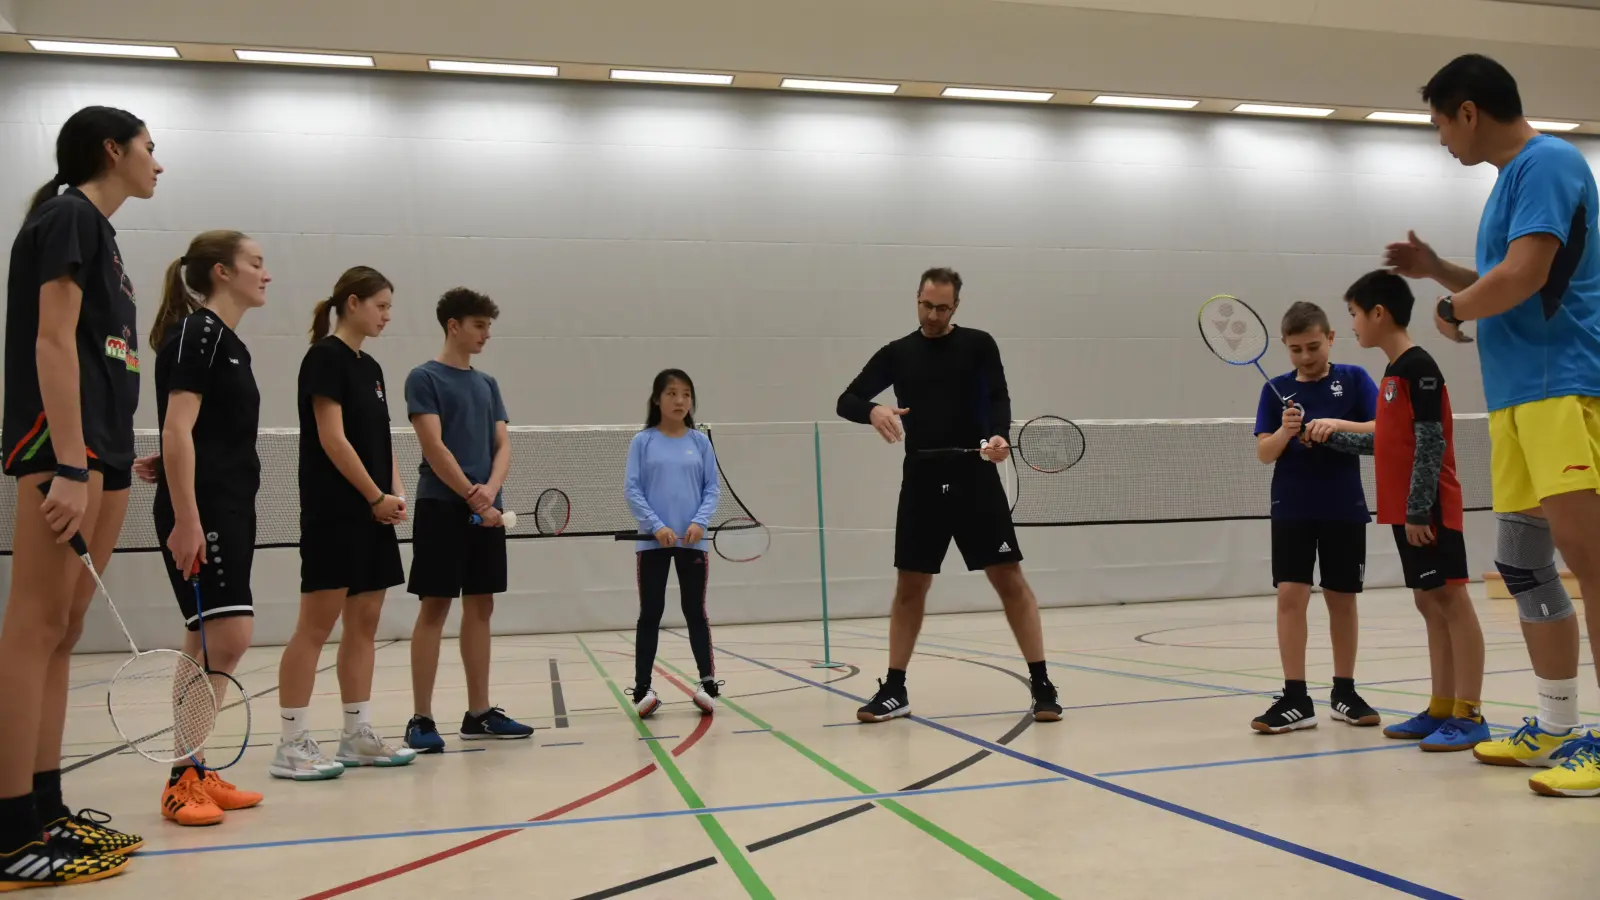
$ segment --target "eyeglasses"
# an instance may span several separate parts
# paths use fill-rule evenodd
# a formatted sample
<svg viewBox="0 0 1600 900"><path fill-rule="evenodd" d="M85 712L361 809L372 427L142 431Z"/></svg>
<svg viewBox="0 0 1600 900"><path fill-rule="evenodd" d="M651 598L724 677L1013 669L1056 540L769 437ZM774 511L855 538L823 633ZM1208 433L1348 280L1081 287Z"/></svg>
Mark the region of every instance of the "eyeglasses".
<svg viewBox="0 0 1600 900"><path fill-rule="evenodd" d="M943 316L951 314L955 310L955 305L938 305L925 301L918 300L918 305L923 311L932 313L939 316Z"/></svg>

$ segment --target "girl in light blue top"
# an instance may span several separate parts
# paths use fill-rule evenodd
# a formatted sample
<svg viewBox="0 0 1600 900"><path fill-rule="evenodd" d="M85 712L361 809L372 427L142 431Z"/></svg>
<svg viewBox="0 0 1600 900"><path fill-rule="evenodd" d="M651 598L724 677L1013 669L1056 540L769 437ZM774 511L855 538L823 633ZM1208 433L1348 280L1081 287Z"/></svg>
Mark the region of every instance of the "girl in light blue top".
<svg viewBox="0 0 1600 900"><path fill-rule="evenodd" d="M694 426L695 391L691 378L680 369L667 369L657 374L652 387L645 427L631 442L626 471L625 495L642 533L655 534L655 541L638 543L636 572L641 608L637 625L636 680L631 693L639 716L648 717L660 706L651 684L660 624L664 612L667 576L675 560L683 610L701 682L693 701L708 715L714 711L718 694L709 624L705 603L709 564L704 540L721 496L718 469L710 439Z"/></svg>

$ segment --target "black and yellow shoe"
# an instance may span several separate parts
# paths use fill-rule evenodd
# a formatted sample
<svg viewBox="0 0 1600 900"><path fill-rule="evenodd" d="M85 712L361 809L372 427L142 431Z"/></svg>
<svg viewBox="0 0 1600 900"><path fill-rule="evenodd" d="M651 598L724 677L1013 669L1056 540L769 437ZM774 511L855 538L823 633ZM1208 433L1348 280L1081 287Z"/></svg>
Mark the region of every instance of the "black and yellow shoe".
<svg viewBox="0 0 1600 900"><path fill-rule="evenodd" d="M56 839L35 841L11 853L0 854L0 893L39 887L57 887L93 882L121 874L131 861L125 857L79 852L70 841Z"/></svg>
<svg viewBox="0 0 1600 900"><path fill-rule="evenodd" d="M61 817L45 826L45 834L51 841L64 843L73 851L84 855L103 854L113 856L125 856L133 853L143 846L145 840L140 836L123 833L107 827L112 818L109 814L93 809L84 809L73 815Z"/></svg>

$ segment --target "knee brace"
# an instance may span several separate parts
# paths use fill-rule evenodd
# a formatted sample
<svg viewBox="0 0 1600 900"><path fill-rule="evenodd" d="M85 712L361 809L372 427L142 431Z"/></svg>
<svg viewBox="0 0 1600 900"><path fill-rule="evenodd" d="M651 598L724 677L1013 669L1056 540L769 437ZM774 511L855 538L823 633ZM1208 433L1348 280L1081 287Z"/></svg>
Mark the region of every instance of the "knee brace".
<svg viewBox="0 0 1600 900"><path fill-rule="evenodd" d="M1517 602L1520 619L1525 622L1542 623L1559 621L1574 615L1575 611L1554 564L1555 548L1547 520L1515 513L1498 514L1496 566Z"/></svg>

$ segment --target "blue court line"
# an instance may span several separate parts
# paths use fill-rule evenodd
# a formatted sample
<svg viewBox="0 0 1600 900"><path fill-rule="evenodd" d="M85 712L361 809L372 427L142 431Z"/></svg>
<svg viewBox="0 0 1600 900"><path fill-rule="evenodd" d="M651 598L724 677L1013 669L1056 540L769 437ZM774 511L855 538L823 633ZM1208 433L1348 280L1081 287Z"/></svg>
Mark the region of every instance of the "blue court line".
<svg viewBox="0 0 1600 900"><path fill-rule="evenodd" d="M1377 686L1420 682L1431 680L1431 676L1422 676L1424 677L1365 682L1362 684ZM1499 675L1529 673L1535 670L1531 667L1488 671L1483 672L1485 677ZM1593 667L1593 662L1580 662L1579 667Z"/></svg>
<svg viewBox="0 0 1600 900"><path fill-rule="evenodd" d="M674 735L665 735L663 736L651 736L638 738L639 741L657 741L673 739L676 739L680 736Z"/></svg>
<svg viewBox="0 0 1600 900"><path fill-rule="evenodd" d="M568 742L556 743L542 744L538 746L548 748L575 746L581 745L585 742L579 741L574 742Z"/></svg>
<svg viewBox="0 0 1600 900"><path fill-rule="evenodd" d="M1260 691L1228 686L1216 685L1167 677L1093 667L1050 660L1047 664L1052 667L1118 677L1122 677L1214 691L1233 696L1251 696L1277 693L1276 688L1272 691ZM958 652L969 653L1014 661L1022 661L1020 656L992 652L974 648L949 645L923 640L922 645ZM887 637L841 628L836 628L840 632L875 641L885 641ZM1381 707L1373 707L1378 712L1409 718L1415 714L1415 710L1403 710ZM1491 729L1509 732L1514 731L1515 727L1488 722ZM1312 697L1314 705L1330 707L1332 703Z"/></svg>
<svg viewBox="0 0 1600 900"><path fill-rule="evenodd" d="M1408 742L1369 747L1311 752L1276 756L1251 758L1117 771L1095 774L1099 778L1109 778L1254 764L1285 761L1291 761L1334 756L1409 749L1418 753L1416 742Z"/></svg>
<svg viewBox="0 0 1600 900"><path fill-rule="evenodd" d="M1264 845L1407 894L1431 900L1461 900L1452 895L1313 848L1302 845L1128 788L1092 775L1085 774L966 733L945 724L911 715L906 718L988 750L1118 795ZM770 670L822 690L862 703L867 701L837 687L819 682L724 648L723 653Z"/></svg>
<svg viewBox="0 0 1600 900"><path fill-rule="evenodd" d="M638 820L723 814L784 808L910 798L919 796L971 792L1052 784L1068 780L1059 776L1023 780L866 794L858 793L843 796L713 807L675 809L663 811L479 825L382 833L346 835L139 852L138 858L173 856L260 849L272 849L311 845L361 842L375 840L437 836L481 832L491 832Z"/></svg>
<svg viewBox="0 0 1600 900"><path fill-rule="evenodd" d="M737 734L764 733L768 733L772 730L768 728L758 728L754 729L737 730L730 733Z"/></svg>

